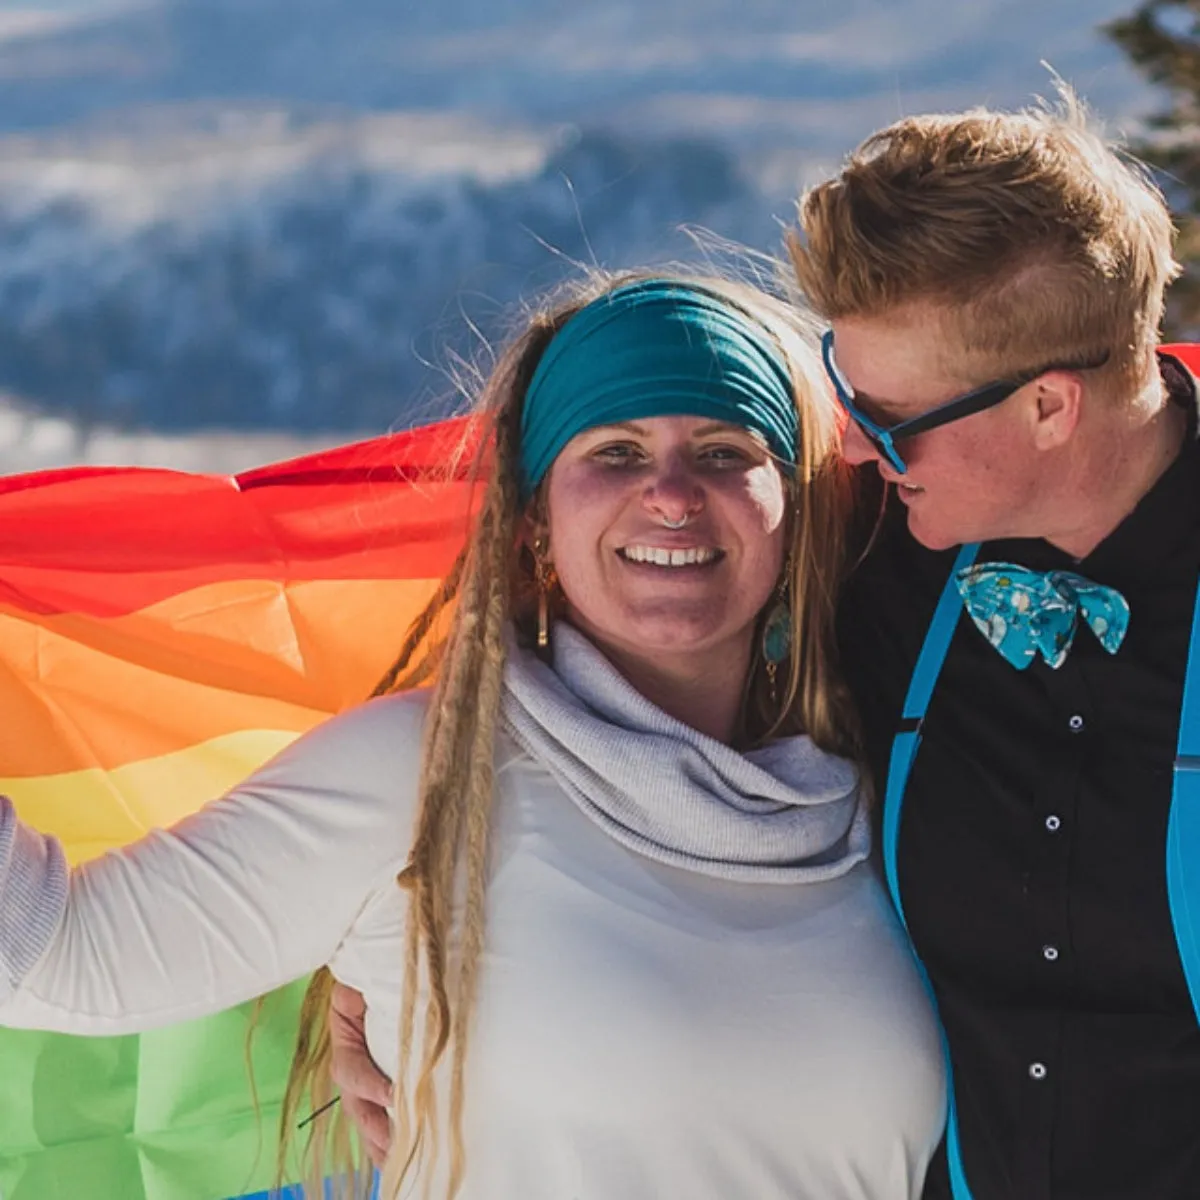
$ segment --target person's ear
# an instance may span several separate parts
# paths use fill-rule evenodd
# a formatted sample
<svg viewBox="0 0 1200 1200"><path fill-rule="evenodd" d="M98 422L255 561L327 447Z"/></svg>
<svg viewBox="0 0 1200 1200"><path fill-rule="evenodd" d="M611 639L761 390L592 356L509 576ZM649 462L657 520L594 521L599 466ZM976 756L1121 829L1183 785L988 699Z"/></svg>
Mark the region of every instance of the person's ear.
<svg viewBox="0 0 1200 1200"><path fill-rule="evenodd" d="M1049 371L1034 382L1035 394L1032 407L1034 444L1040 451L1057 449L1068 443L1079 425L1084 401L1084 384L1079 374L1071 371Z"/></svg>
<svg viewBox="0 0 1200 1200"><path fill-rule="evenodd" d="M549 524L544 504L536 496L522 516L520 526L520 540L536 560L547 564L552 561Z"/></svg>

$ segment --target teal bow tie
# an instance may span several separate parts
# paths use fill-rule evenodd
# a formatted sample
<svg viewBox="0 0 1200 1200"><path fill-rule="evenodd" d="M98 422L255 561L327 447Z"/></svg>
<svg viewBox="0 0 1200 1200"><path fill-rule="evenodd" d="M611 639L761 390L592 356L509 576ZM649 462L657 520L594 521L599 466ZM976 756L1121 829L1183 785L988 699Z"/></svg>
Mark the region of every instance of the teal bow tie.
<svg viewBox="0 0 1200 1200"><path fill-rule="evenodd" d="M1063 571L1038 572L1010 563L985 563L961 569L954 577L968 613L981 632L1010 664L1024 670L1039 652L1049 667L1057 669L1065 660L1074 638L1079 614L1111 655L1117 652L1127 632L1130 610L1123 596L1115 589L1094 583L1077 574Z"/></svg>

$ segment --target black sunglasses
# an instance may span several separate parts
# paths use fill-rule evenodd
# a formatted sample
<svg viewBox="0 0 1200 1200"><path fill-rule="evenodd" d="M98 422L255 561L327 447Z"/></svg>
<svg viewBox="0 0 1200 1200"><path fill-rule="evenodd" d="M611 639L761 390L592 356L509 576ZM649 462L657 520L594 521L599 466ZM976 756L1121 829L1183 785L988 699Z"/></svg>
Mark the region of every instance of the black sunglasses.
<svg viewBox="0 0 1200 1200"><path fill-rule="evenodd" d="M825 368L842 406L882 456L897 473L906 474L907 466L894 444L896 439L914 436L996 406L1042 375L1055 370L1088 370L1103 366L1111 356L1107 350L1097 359L1083 362L1047 364L1005 380L991 382L952 399L922 414L888 427L880 426L855 405L855 392L838 368L834 355L832 330L827 330L822 339L822 352Z"/></svg>

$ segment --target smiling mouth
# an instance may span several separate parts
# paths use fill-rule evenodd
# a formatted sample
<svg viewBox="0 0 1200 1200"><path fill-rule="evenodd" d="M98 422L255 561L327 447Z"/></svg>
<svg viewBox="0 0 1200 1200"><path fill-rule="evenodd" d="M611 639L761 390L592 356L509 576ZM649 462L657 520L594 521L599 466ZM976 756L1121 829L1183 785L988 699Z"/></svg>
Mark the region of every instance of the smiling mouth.
<svg viewBox="0 0 1200 1200"><path fill-rule="evenodd" d="M672 548L633 545L619 548L617 555L628 562L659 567L673 568L705 566L711 565L724 557L724 552L715 548L707 547Z"/></svg>

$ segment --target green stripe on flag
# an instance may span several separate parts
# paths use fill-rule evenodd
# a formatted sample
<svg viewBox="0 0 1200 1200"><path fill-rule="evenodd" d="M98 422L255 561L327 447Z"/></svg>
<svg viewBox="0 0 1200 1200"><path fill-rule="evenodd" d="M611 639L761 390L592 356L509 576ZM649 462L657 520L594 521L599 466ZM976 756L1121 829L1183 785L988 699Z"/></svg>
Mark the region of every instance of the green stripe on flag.
<svg viewBox="0 0 1200 1200"><path fill-rule="evenodd" d="M260 1112L254 1110L244 1051L254 1005L244 1005L208 1018L130 1037L86 1038L0 1029L0 1196L5 1200L221 1200L269 1187L273 1180L279 1109L294 1048L299 1009L307 981L300 981L268 997L251 1046Z"/></svg>

